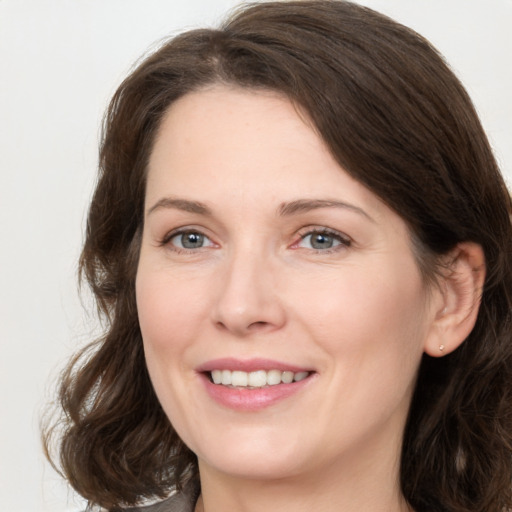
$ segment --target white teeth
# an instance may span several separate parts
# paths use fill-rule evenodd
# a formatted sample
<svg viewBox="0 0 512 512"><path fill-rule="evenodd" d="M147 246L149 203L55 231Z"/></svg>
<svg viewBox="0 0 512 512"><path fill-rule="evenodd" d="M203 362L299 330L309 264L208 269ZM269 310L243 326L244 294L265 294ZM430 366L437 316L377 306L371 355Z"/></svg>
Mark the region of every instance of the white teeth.
<svg viewBox="0 0 512 512"><path fill-rule="evenodd" d="M232 372L228 370L222 370L222 377L221 384L224 385L231 385L232 379Z"/></svg>
<svg viewBox="0 0 512 512"><path fill-rule="evenodd" d="M212 379L215 384L221 384L222 382L222 371L220 370L213 370L211 373Z"/></svg>
<svg viewBox="0 0 512 512"><path fill-rule="evenodd" d="M252 387L261 387L266 385L267 383L267 376L265 371L262 370L249 373L248 381L248 385Z"/></svg>
<svg viewBox="0 0 512 512"><path fill-rule="evenodd" d="M237 371L233 371L231 375L231 385L238 387L247 387L248 383L248 376L247 372Z"/></svg>
<svg viewBox="0 0 512 512"><path fill-rule="evenodd" d="M281 383L281 380L282 372L278 370L271 370L267 372L266 371L267 384L271 386L276 385Z"/></svg>
<svg viewBox="0 0 512 512"><path fill-rule="evenodd" d="M211 371L211 376L213 383L227 386L240 387L261 388L261 387L277 385L283 383L287 384L303 380L309 376L310 372L305 371L295 373L290 371L270 370L271 371L259 370L250 372L223 370L216 370Z"/></svg>
<svg viewBox="0 0 512 512"><path fill-rule="evenodd" d="M289 371L284 371L281 378L283 383L289 383L293 382L294 375L293 372Z"/></svg>

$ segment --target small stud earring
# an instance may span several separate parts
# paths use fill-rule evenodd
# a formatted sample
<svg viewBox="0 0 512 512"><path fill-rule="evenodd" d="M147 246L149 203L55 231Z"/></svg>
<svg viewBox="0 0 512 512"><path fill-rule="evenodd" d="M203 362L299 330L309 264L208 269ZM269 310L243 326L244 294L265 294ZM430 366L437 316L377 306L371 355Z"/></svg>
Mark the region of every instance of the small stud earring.
<svg viewBox="0 0 512 512"><path fill-rule="evenodd" d="M443 352L445 348L445 347L442 343L439 347L440 352Z"/></svg>

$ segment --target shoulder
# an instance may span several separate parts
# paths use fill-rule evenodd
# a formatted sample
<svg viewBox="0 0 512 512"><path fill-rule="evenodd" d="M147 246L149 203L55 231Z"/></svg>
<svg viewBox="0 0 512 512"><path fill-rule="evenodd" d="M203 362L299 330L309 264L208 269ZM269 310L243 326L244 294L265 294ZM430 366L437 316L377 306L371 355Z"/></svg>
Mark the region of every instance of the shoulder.
<svg viewBox="0 0 512 512"><path fill-rule="evenodd" d="M175 490L170 493L166 499L141 504L137 506L118 509L121 512L193 512L198 498L200 494L200 486L197 480L194 479L186 484L182 491L179 492ZM94 505L90 505L87 509L80 512L109 512L108 510Z"/></svg>
<svg viewBox="0 0 512 512"><path fill-rule="evenodd" d="M175 494L168 498L162 501L160 501L151 505L136 507L134 508L124 509L123 512L193 512L194 503L189 497L179 493L180 494Z"/></svg>

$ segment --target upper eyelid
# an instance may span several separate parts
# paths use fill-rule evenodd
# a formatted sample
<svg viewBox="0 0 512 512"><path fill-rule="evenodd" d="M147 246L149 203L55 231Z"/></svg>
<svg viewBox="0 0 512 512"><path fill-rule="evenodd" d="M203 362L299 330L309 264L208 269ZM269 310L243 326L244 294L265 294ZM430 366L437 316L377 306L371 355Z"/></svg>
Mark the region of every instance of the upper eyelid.
<svg viewBox="0 0 512 512"><path fill-rule="evenodd" d="M312 251L319 254L326 254L337 253L341 250L345 250L353 246L353 239L344 233L338 230L326 227L327 226L309 226L297 231L299 238L295 238L294 242L288 247L294 250L302 249L308 251ZM335 237L339 240L339 244L329 248L320 249L299 247L299 244L306 239L306 238L315 233L319 233Z"/></svg>
<svg viewBox="0 0 512 512"><path fill-rule="evenodd" d="M313 233L323 233L333 235L338 237L346 241L352 241L352 238L343 232L336 229L331 228L324 226L308 226L297 231L297 234L302 238L303 238Z"/></svg>
<svg viewBox="0 0 512 512"><path fill-rule="evenodd" d="M176 236L186 233L197 233L203 236L209 240L213 242L212 237L206 233L204 229L199 228L191 226L184 226L175 228L167 232L161 237L159 239L159 243L163 245L170 242L170 240Z"/></svg>

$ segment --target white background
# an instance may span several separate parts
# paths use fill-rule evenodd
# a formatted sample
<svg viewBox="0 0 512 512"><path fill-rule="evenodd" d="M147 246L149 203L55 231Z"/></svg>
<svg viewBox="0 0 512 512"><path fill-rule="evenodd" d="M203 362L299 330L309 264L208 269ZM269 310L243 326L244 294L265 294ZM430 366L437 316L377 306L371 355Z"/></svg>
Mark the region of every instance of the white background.
<svg viewBox="0 0 512 512"><path fill-rule="evenodd" d="M0 345L0 510L9 512L76 511L85 507L44 461L39 442L38 424L42 408L52 395L59 369L76 346L90 340L95 326L94 316L86 314L78 297L75 275L87 205L94 181L100 121L108 100L136 59L165 36L183 29L216 24L235 0L0 0ZM433 42L446 57L473 97L507 179L512 182L512 0L361 0L365 4L383 12L419 31Z"/></svg>

